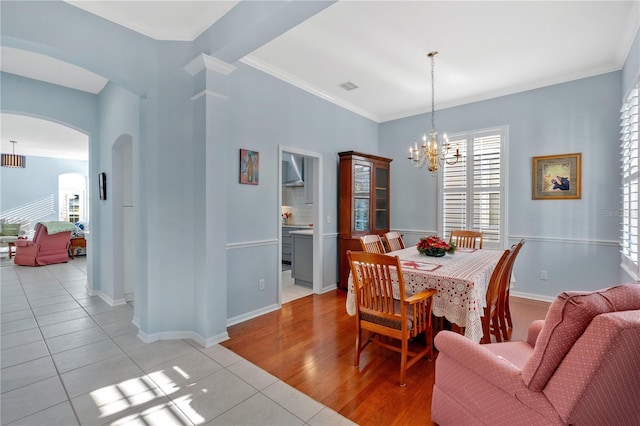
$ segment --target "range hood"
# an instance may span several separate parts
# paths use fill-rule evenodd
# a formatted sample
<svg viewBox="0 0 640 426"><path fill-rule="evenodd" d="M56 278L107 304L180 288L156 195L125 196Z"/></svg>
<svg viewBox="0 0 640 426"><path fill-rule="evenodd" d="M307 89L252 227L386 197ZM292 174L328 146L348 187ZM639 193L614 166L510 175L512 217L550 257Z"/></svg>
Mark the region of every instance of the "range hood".
<svg viewBox="0 0 640 426"><path fill-rule="evenodd" d="M282 168L283 180L282 184L286 187L299 187L304 186L304 157L299 155L285 153Z"/></svg>

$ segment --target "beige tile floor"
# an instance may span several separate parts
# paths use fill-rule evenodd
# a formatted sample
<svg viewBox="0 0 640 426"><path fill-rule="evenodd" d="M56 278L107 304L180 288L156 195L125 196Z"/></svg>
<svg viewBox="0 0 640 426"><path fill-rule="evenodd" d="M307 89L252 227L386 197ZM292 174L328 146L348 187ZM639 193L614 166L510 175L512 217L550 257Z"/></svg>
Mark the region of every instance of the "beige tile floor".
<svg viewBox="0 0 640 426"><path fill-rule="evenodd" d="M312 290L295 284L295 280L291 276L291 269L282 272L282 304L313 294Z"/></svg>
<svg viewBox="0 0 640 426"><path fill-rule="evenodd" d="M132 324L133 308L129 305L111 307L100 299L86 295L86 258L78 257L68 263L38 267L13 266L4 255L0 262L1 328L1 395L0 420L2 425L203 425L337 425L353 423L218 344L207 349L190 340L161 341L146 345L136 336L137 330Z"/></svg>

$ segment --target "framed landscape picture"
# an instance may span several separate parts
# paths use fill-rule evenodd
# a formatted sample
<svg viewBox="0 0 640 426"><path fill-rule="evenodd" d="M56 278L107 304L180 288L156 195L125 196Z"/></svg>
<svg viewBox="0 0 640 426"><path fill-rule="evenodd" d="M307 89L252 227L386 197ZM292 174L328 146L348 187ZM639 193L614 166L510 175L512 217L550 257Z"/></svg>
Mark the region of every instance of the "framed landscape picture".
<svg viewBox="0 0 640 426"><path fill-rule="evenodd" d="M532 168L533 172L532 199L581 199L581 153L573 153L571 154L556 155L533 157Z"/></svg>
<svg viewBox="0 0 640 426"><path fill-rule="evenodd" d="M240 183L243 184L258 185L259 181L259 154L257 151L253 151L244 149L240 149Z"/></svg>

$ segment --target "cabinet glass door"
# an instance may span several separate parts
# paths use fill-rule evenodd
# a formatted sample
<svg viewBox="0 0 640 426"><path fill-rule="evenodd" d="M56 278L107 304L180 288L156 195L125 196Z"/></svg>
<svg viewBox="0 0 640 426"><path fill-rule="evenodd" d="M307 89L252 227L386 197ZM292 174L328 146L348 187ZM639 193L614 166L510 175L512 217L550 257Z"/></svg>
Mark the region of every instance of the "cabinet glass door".
<svg viewBox="0 0 640 426"><path fill-rule="evenodd" d="M375 168L375 192L376 196L375 203L376 201L375 210L375 230L381 230L388 229L389 225L389 172L387 168Z"/></svg>
<svg viewBox="0 0 640 426"><path fill-rule="evenodd" d="M355 164L353 173L354 179L354 200L353 204L354 208L354 231L357 232L368 231L370 228L370 217L369 217L371 205L370 197L371 179L371 168L369 165L361 164Z"/></svg>

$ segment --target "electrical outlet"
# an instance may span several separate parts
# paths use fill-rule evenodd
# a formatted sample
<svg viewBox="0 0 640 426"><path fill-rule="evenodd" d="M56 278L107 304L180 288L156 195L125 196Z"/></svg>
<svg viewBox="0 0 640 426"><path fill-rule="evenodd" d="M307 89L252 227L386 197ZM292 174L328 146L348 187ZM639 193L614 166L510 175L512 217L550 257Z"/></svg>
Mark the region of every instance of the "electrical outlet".
<svg viewBox="0 0 640 426"><path fill-rule="evenodd" d="M265 281L264 279L260 279L259 282L259 290L261 291L265 289Z"/></svg>
<svg viewBox="0 0 640 426"><path fill-rule="evenodd" d="M540 279L543 280L547 280L547 271L545 270L541 270L540 273Z"/></svg>

